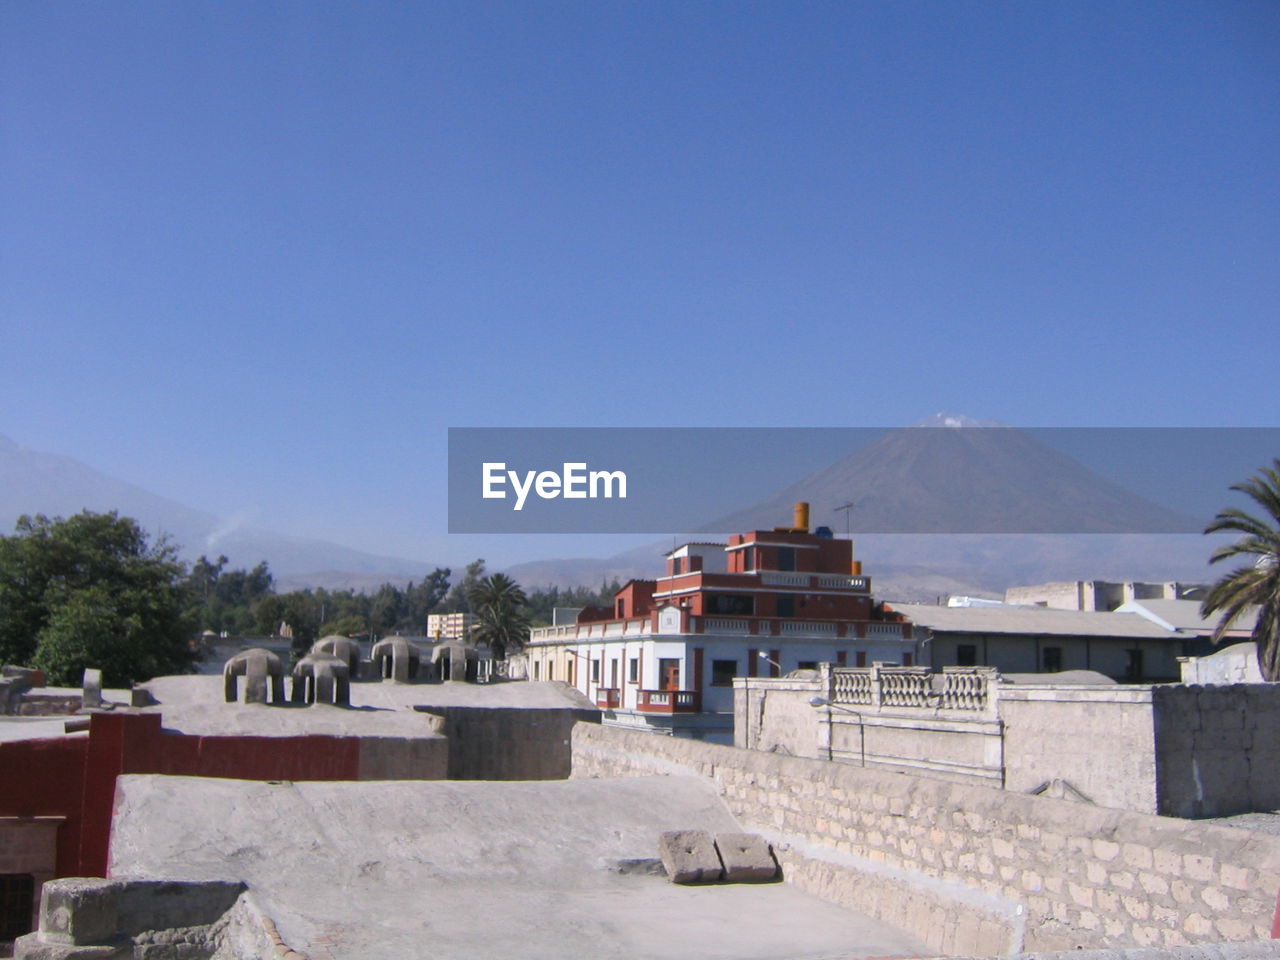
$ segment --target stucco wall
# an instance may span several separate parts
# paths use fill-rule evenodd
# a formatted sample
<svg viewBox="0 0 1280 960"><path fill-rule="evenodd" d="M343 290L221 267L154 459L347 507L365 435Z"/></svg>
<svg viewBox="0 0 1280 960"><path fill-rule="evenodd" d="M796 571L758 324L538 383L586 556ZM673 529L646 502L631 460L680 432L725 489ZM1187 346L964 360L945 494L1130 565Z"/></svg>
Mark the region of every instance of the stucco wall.
<svg viewBox="0 0 1280 960"><path fill-rule="evenodd" d="M913 776L581 724L573 730L574 776L615 776L695 771L714 780L733 813L750 829L767 833L773 841L825 865L831 879L817 891L834 898L837 887L856 901L859 886L867 886L867 874L856 861L870 861L928 882L944 882L1024 907L1026 927L1022 944L1000 943L999 924L989 909L982 949L940 942L946 931L912 928L936 949L991 954L1021 948L1031 950L1176 945L1257 939L1269 936L1280 880L1280 837ZM872 886L890 900L892 889Z"/></svg>
<svg viewBox="0 0 1280 960"><path fill-rule="evenodd" d="M818 757L823 714L809 705L809 698L825 693L825 686L817 681L778 678L765 681L748 678L735 682L734 697L735 712L734 746L804 757Z"/></svg>
<svg viewBox="0 0 1280 960"><path fill-rule="evenodd" d="M1004 725L1005 788L1025 793L1051 780L1063 780L1095 804L1153 814L1159 812L1156 778L1155 739L1151 687L1079 688L1017 685L1000 688L999 712Z"/></svg>

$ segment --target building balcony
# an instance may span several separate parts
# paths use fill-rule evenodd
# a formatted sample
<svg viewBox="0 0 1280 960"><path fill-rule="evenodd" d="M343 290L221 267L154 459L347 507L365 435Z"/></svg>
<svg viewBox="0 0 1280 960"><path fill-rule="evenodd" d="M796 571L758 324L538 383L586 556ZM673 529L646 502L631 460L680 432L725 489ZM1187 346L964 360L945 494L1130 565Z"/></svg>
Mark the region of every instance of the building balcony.
<svg viewBox="0 0 1280 960"><path fill-rule="evenodd" d="M761 585L768 586L794 587L803 589L842 590L865 593L869 591L870 582L868 577L859 575L830 574L805 572L760 571Z"/></svg>
<svg viewBox="0 0 1280 960"><path fill-rule="evenodd" d="M640 690L636 709L640 712L658 714L680 714L701 712L701 694L697 691L659 690Z"/></svg>
<svg viewBox="0 0 1280 960"><path fill-rule="evenodd" d="M615 709L619 707L621 703L621 692L619 688L604 688L602 687L597 689L595 701L597 706L604 709Z"/></svg>

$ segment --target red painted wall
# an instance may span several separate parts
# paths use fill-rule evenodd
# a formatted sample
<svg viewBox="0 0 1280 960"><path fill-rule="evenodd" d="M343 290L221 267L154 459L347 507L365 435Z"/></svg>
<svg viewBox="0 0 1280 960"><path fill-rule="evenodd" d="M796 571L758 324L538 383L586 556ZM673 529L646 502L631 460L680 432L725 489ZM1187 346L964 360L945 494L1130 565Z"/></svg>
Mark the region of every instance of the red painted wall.
<svg viewBox="0 0 1280 960"><path fill-rule="evenodd" d="M60 876L74 876L77 872L82 821L82 789L89 742L82 738L73 739L31 740L0 743L0 816L60 816L66 818L58 830L56 860L56 868Z"/></svg>
<svg viewBox="0 0 1280 960"><path fill-rule="evenodd" d="M92 714L89 737L0 743L0 816L55 815L67 818L58 835L57 866L58 876L105 876L117 776L127 773L185 775L257 780L358 780L360 739L320 736L284 737L202 737L162 732L160 714Z"/></svg>

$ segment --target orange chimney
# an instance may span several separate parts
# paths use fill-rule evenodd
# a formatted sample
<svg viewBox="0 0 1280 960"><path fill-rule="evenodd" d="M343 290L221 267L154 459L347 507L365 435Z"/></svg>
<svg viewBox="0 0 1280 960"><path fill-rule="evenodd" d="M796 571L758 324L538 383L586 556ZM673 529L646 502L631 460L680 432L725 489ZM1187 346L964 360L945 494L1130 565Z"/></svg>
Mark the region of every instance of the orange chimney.
<svg viewBox="0 0 1280 960"><path fill-rule="evenodd" d="M810 506L808 502L796 502L794 506L794 516L793 525L796 530L800 532L809 532L809 514Z"/></svg>

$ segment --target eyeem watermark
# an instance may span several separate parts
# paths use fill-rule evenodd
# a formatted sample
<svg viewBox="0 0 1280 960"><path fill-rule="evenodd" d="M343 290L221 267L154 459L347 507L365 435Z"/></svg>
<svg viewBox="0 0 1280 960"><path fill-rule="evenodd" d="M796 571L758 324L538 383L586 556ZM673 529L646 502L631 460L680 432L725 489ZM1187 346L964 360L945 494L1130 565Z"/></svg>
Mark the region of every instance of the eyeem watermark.
<svg viewBox="0 0 1280 960"><path fill-rule="evenodd" d="M522 474L514 470L508 470L506 462L483 462L482 467L482 498L487 499L505 499L509 496L506 487L508 482L515 496L513 510L521 511L531 490L542 500L567 499L625 499L627 495L627 476L623 470L588 470L586 462L564 462L560 473L550 470L528 470Z"/></svg>

